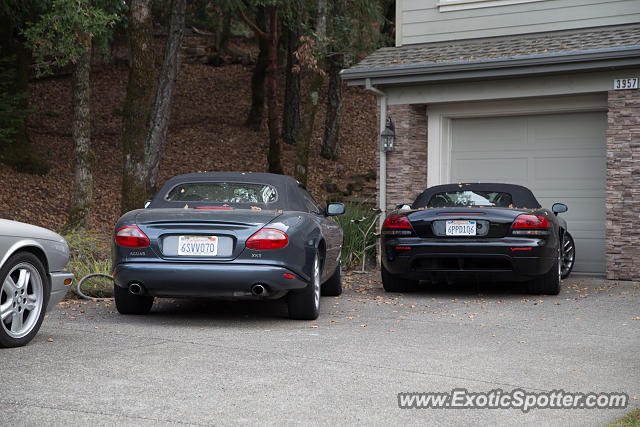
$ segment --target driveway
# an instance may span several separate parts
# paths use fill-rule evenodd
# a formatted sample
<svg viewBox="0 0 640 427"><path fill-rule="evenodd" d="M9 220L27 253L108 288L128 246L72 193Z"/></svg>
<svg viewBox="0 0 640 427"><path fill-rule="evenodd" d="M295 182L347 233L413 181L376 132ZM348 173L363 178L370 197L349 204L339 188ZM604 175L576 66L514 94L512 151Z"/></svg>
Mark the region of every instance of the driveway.
<svg viewBox="0 0 640 427"><path fill-rule="evenodd" d="M479 424L518 425L604 425L640 404L640 283L607 281L577 277L564 281L561 295L534 297L495 286L430 287L427 291L403 295L383 293L376 274L350 274L345 278L346 291L340 298L322 298L320 319L310 322L288 320L284 302L240 302L161 300L147 317L118 316L113 303L66 301L49 314L39 334L27 347L1 351L0 424L13 425L123 424L128 425L348 424L365 425L464 425ZM625 392L631 397L629 409L585 410L534 409L526 413L516 409L398 409L398 392L446 392L462 387L475 392L521 388L528 391Z"/></svg>

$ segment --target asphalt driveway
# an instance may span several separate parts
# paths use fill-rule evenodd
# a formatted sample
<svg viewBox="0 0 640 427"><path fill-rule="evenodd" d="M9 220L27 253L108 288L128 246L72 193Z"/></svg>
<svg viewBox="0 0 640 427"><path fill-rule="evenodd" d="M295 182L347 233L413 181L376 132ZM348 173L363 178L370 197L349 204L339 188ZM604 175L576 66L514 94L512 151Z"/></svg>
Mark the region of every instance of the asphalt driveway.
<svg viewBox="0 0 640 427"><path fill-rule="evenodd" d="M611 282L590 278L575 278L565 281L560 296L537 298L496 286L431 287L427 291L403 295L383 293L376 274L351 274L346 279L346 292L339 298L322 298L320 319L312 322L288 320L283 301L261 303L173 300L161 300L147 317L120 316L112 303L66 301L49 314L38 336L25 348L0 350L0 423L6 425L166 425L179 424L208 425L268 424L445 425L604 425L640 404L640 282ZM479 391L521 388L528 391L625 392L632 398L627 410L535 409L525 413L516 409L398 409L398 392L446 392L458 387Z"/></svg>

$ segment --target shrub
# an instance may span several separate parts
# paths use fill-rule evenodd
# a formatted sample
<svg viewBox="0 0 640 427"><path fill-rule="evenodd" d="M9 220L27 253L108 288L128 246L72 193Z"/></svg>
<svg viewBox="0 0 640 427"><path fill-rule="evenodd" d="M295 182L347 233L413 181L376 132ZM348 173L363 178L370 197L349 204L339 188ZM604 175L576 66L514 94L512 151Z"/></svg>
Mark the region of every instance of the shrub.
<svg viewBox="0 0 640 427"><path fill-rule="evenodd" d="M92 231L76 231L64 235L70 247L70 257L68 268L75 276L74 284L70 292L67 296L75 299L79 296L76 291L77 282L88 274L95 273L111 274L111 266L109 237L104 233ZM113 282L108 278L95 277L86 280L82 285L82 290L84 294L97 297L108 297L112 296L113 290Z"/></svg>
<svg viewBox="0 0 640 427"><path fill-rule="evenodd" d="M342 260L344 268L351 268L362 263L362 258L363 248L366 247L366 259L371 260L375 259L376 251L376 222L378 218L378 211L360 202L346 202L346 214L335 217L344 232L344 242L342 252ZM365 231L366 237L366 245L365 238L361 230Z"/></svg>

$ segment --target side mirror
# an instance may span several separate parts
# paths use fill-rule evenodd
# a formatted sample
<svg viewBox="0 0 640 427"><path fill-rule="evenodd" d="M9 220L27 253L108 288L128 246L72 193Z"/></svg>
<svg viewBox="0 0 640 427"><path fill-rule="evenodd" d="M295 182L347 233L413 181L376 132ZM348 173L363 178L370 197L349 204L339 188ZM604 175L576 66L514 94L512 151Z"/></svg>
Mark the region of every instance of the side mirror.
<svg viewBox="0 0 640 427"><path fill-rule="evenodd" d="M150 205L151 201L152 200L146 200L144 203L144 208L146 208Z"/></svg>
<svg viewBox="0 0 640 427"><path fill-rule="evenodd" d="M552 210L555 215L558 215L559 213L563 213L568 211L568 206L562 203L556 203L552 206Z"/></svg>
<svg viewBox="0 0 640 427"><path fill-rule="evenodd" d="M327 205L326 216L336 216L341 215L345 213L345 205L342 203L330 203Z"/></svg>
<svg viewBox="0 0 640 427"><path fill-rule="evenodd" d="M410 210L411 208L412 207L408 204L398 204L397 206L396 204L396 209L399 210Z"/></svg>

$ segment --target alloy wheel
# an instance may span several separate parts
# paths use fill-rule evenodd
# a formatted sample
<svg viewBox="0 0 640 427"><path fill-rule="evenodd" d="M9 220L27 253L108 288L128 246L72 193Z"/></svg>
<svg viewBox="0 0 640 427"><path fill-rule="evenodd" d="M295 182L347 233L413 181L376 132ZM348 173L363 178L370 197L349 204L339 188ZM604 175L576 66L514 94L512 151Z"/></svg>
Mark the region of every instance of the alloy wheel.
<svg viewBox="0 0 640 427"><path fill-rule="evenodd" d="M562 249L562 255L561 264L562 266L561 271L561 275L565 276L572 270L575 259L575 246L572 238L565 233L563 238Z"/></svg>
<svg viewBox="0 0 640 427"><path fill-rule="evenodd" d="M30 333L37 323L43 306L44 297L42 277L34 265L25 262L17 264L12 268L4 279L0 293L0 323L5 332L12 338L19 339Z"/></svg>

